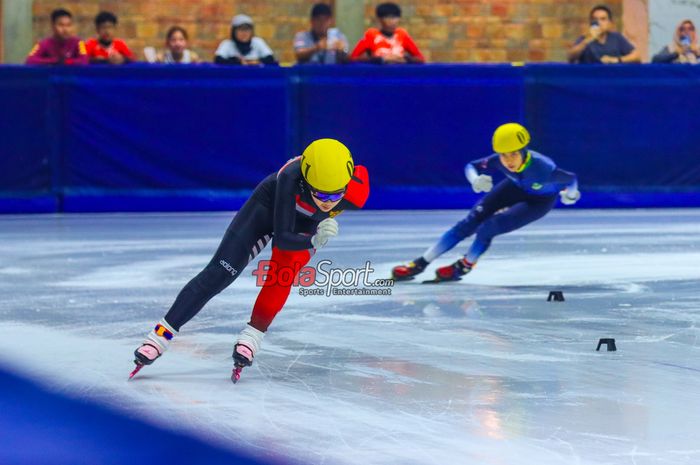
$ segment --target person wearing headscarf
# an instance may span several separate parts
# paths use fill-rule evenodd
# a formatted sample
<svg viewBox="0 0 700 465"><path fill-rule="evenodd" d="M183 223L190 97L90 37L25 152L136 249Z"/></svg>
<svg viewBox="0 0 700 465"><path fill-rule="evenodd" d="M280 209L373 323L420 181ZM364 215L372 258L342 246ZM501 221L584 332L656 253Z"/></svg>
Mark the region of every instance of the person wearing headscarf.
<svg viewBox="0 0 700 465"><path fill-rule="evenodd" d="M653 57L652 63L683 63L698 64L700 57L700 48L698 44L694 23L690 20L686 19L679 24L674 34L673 42L666 46Z"/></svg>
<svg viewBox="0 0 700 465"><path fill-rule="evenodd" d="M215 63L226 65L272 65L277 64L272 51L265 41L261 38L255 36L253 19L248 16L243 14L239 14L233 17L231 25L231 38L221 42L215 53Z"/></svg>

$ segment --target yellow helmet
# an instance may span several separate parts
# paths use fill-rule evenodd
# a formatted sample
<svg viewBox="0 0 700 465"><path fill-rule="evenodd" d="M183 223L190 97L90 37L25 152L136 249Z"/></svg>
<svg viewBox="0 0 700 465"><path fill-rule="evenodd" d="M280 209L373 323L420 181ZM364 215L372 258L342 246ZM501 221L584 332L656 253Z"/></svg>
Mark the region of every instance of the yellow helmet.
<svg viewBox="0 0 700 465"><path fill-rule="evenodd" d="M329 193L340 191L345 188L350 181L354 170L354 163L349 149L339 141L332 139L320 139L311 143L304 151L301 158L301 168L303 177L310 186L316 190Z"/></svg>
<svg viewBox="0 0 700 465"><path fill-rule="evenodd" d="M515 123L509 123L501 125L497 128L493 135L492 144L494 152L499 153L509 153L518 151L527 146L530 142L530 135L526 128L519 124Z"/></svg>

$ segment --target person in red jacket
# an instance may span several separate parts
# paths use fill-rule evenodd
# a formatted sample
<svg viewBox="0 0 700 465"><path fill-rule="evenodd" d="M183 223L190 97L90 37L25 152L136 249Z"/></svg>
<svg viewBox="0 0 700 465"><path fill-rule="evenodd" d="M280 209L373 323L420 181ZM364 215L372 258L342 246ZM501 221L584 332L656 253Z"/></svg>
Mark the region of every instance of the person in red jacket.
<svg viewBox="0 0 700 465"><path fill-rule="evenodd" d="M405 29L398 27L401 15L401 8L395 3L387 2L376 6L376 15L381 29L372 28L368 29L364 36L357 44L350 57L352 61L385 64L416 63L424 63L425 59L411 37Z"/></svg>
<svg viewBox="0 0 700 465"><path fill-rule="evenodd" d="M40 41L30 52L26 60L26 64L31 65L84 65L88 64L88 58L85 43L79 38L73 35L73 23L72 14L68 11L64 9L57 9L52 12L51 17L53 35Z"/></svg>
<svg viewBox="0 0 700 465"><path fill-rule="evenodd" d="M124 41L115 37L116 28L118 21L116 16L110 12L100 12L95 19L96 30L98 37L89 39L86 44L88 55L92 64L111 64L118 65L135 61L135 57Z"/></svg>

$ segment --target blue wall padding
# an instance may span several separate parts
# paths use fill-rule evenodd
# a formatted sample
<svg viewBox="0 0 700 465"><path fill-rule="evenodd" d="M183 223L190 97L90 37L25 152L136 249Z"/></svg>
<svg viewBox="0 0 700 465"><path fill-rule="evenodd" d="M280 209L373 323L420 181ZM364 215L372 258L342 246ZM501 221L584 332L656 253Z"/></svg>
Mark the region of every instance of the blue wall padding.
<svg viewBox="0 0 700 465"><path fill-rule="evenodd" d="M270 68L133 66L61 69L0 66L0 123L0 212L71 211L229 210L238 208L258 182L316 138L335 137L349 145L357 162L368 166L373 186L368 208L467 208L475 199L462 176L465 162L490 154L490 134L502 122L519 121L531 128L533 148L551 156L564 168L578 173L584 196L580 207L700 206L700 166L696 141L700 123L691 110L700 99L700 67L651 65L635 66L501 65L349 66ZM31 200L54 197L53 204Z"/></svg>
<svg viewBox="0 0 700 465"><path fill-rule="evenodd" d="M52 141L56 139L52 131L61 118L50 103L50 94L53 86L50 81L50 75L47 71L20 67L4 68L0 67L0 197L5 192L25 191L30 192L49 192L51 188L51 176L54 166Z"/></svg>
<svg viewBox="0 0 700 465"><path fill-rule="evenodd" d="M580 177L583 185L602 187L618 187L623 190L650 187L690 188L700 189L700 151L697 139L700 132L700 119L693 115L692 108L700 102L700 70L686 66L659 65L614 67L602 66L530 66L526 78L526 100L527 120L537 147L545 153L550 153L564 166L571 166Z"/></svg>

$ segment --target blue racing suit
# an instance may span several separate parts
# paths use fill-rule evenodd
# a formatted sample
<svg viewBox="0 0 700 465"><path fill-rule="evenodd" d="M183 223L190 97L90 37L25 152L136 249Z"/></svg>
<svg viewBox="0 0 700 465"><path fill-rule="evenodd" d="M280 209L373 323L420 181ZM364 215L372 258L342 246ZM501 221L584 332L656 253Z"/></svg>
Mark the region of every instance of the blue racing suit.
<svg viewBox="0 0 700 465"><path fill-rule="evenodd" d="M499 183L473 207L467 217L460 221L443 235L440 240L423 254L423 258L429 262L451 249L464 239L476 233L476 237L464 258L473 265L489 247L495 236L516 230L546 215L554 206L559 192L563 190L574 192L578 190L576 175L558 168L551 159L532 150L527 150L523 165L516 172L512 172L502 165L498 154L470 162L465 168L465 173L470 182L480 174L490 174L500 170L507 178Z"/></svg>

